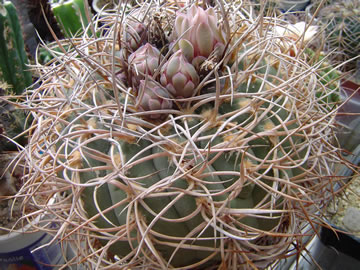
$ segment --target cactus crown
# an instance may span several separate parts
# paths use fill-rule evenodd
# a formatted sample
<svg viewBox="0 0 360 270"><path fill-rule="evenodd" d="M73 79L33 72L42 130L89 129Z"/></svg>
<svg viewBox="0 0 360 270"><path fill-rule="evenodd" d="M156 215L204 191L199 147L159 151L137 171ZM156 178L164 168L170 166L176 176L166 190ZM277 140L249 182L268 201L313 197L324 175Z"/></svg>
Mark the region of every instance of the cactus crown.
<svg viewBox="0 0 360 270"><path fill-rule="evenodd" d="M169 3L162 5L146 4L124 16L110 15L94 22L99 38L89 37L86 31L81 39L73 39L70 46L49 66L40 66L42 86L30 92L25 106L32 110L34 118L31 141L25 151L29 159L29 177L25 191L40 185L58 188L61 207L52 210L69 221L57 233L69 237L78 231L77 240L87 237L85 251L88 262L97 262L96 267L112 266L157 269L206 267L214 264L225 267L265 266L276 257L286 253L294 235L300 235L303 224L316 218L313 205L321 207L332 172L332 160L337 159L336 148L331 145L334 102L324 102L324 98L336 92L336 88L330 90L320 82L315 67L308 66L296 40L279 35L270 29L283 23L270 18L262 18L262 26L242 7L221 1L216 7L204 9L198 6L182 7ZM153 42L154 35L162 38L161 42ZM111 254L117 254L117 259L111 258Z"/></svg>

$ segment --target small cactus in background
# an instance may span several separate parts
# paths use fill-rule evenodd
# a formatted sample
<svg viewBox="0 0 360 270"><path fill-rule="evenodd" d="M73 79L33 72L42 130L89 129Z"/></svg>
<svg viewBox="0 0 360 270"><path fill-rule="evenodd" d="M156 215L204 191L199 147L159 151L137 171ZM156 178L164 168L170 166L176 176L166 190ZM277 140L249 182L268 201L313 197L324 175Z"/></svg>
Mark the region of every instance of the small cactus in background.
<svg viewBox="0 0 360 270"><path fill-rule="evenodd" d="M323 26L325 30L325 41L328 46L328 50L335 50L336 60L340 63L344 62L360 55L360 1L356 0L347 0L345 1L339 1L328 5L321 10L320 17ZM353 70L356 66L356 59L345 64L343 68L346 70Z"/></svg>
<svg viewBox="0 0 360 270"><path fill-rule="evenodd" d="M81 31L88 25L88 21L86 15L84 0L49 0L51 3L51 7L55 17L65 36L68 37L76 36Z"/></svg>
<svg viewBox="0 0 360 270"><path fill-rule="evenodd" d="M24 46L24 41L22 36L22 32L18 17L14 6L10 1L5 1L5 3L0 3L0 81L5 82L10 86L9 90L15 94L20 95L32 82L32 76L27 65L28 64L28 60Z"/></svg>
<svg viewBox="0 0 360 270"><path fill-rule="evenodd" d="M2 95L6 99L10 96L21 96L24 91L32 84L32 76L28 66L28 59L26 54L22 32L16 10L13 4L6 0L4 3L0 3L0 99ZM20 134L24 131L26 114L6 101L0 100L0 154L4 151L17 150L16 142L22 145L26 144L26 138ZM12 102L16 101L13 98Z"/></svg>
<svg viewBox="0 0 360 270"><path fill-rule="evenodd" d="M24 133L24 131L26 124L25 120L26 116L25 112L17 108L10 103L1 100L1 96L5 95L7 91L6 89L6 85L0 85L0 154L6 151L16 151L18 148L18 144L24 146L27 142L27 138ZM9 97L3 97L7 99Z"/></svg>
<svg viewBox="0 0 360 270"><path fill-rule="evenodd" d="M105 36L71 39L71 48L48 66L40 66L41 90L28 91L28 102L21 105L31 111L34 118L30 141L25 150L29 174L24 189L30 191L41 186L57 192L55 205L43 207L52 210L64 222L57 234L80 241L78 246L90 269L118 268L151 269L196 269L210 267L236 269L263 268L289 252L289 247L295 244L294 254L301 250L302 228L309 222L318 222L318 212L330 194L335 162L340 160L337 147L331 144L334 139L333 126L337 103L316 94L321 88L326 96L337 95L337 88L330 89L321 81L316 64L309 66L303 48L295 50L296 54L284 53L284 49L298 46L292 38L281 38L272 27L283 23L272 18L261 18L261 30L257 19L235 4L225 2L208 9L194 5L180 9L177 5L165 4L161 6L152 2L126 15L120 32L116 21L120 16L113 14L103 18L108 24L98 31ZM148 23L159 13L165 18L158 26L169 44L156 48L147 34L130 44L126 26L133 20ZM134 83L131 79L140 75Z"/></svg>
<svg viewBox="0 0 360 270"><path fill-rule="evenodd" d="M42 41L46 42L50 42L54 40L53 33L58 39L63 39L64 37L59 27L59 25L52 11L51 6L51 1L47 0L14 0L13 2L21 16L28 17L28 18L36 30L38 35ZM50 26L52 32L48 30Z"/></svg>

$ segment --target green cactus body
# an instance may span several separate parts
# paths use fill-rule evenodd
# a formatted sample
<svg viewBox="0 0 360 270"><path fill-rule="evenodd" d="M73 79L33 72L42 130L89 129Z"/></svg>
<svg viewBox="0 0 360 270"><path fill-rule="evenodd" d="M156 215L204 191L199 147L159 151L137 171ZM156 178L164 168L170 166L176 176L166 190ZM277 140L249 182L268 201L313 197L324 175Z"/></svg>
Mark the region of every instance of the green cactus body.
<svg viewBox="0 0 360 270"><path fill-rule="evenodd" d="M89 257L110 253L118 256L117 266L152 269L196 269L216 265L223 268L248 269L256 264L260 269L287 252L295 236L299 236L303 225L317 216L311 210L313 204L321 202L329 183L325 175L331 174L332 164L328 161L336 151L330 143L324 143L332 140L333 104L315 96L317 89L324 86L315 71L305 61L306 56L301 54L294 58L281 52L273 39L263 37L262 31L247 25L251 30L240 46L236 58L213 70L222 75L220 80L215 74L203 84L196 82L182 68L167 66L166 76L176 76L166 82L167 89L176 90L174 95L147 94L141 86L149 79L157 89L163 90L156 75L157 69L137 86L131 76L132 66L124 66L124 59L112 58L114 48L106 38L81 44L83 52L89 54L83 64L77 50L69 49L66 56L51 64L51 72L44 74L46 92L39 99L36 92L30 99L30 107L42 107L34 111L35 121L28 153L36 164L31 175L37 182L46 183L50 178L70 186L67 199L74 200L69 209L71 234L79 230L79 238L86 234L89 243L98 240L103 246L99 248L89 247ZM197 42L198 52L185 42L183 47L185 56L179 63L185 66L196 58L194 67L203 68L200 64L203 42ZM206 12L196 7L190 10L212 20L216 17L211 9ZM219 35L213 46L220 43L223 33L213 22L211 35ZM184 98L180 87L171 88L174 84L187 86L194 94ZM131 75L111 73L111 63L116 71L126 70ZM96 257L97 267L109 265ZM275 23L266 19L263 23L269 28ZM184 16L177 20L179 25L190 17ZM202 24L200 30L205 31L210 26ZM95 58L96 48L102 48ZM41 148L41 157L36 156ZM225 50L221 43L218 48Z"/></svg>
<svg viewBox="0 0 360 270"><path fill-rule="evenodd" d="M214 250L219 249L220 241L215 239L220 236L232 236L236 239L252 239L252 229L272 231L279 224L282 201L280 194L270 194L271 189L281 192L283 188L276 186L272 178L281 177L285 181L304 173L303 166L296 165L303 157L300 150L304 142L302 131L296 131L299 127L296 116L291 114L291 105L293 101L270 91L266 95L261 93L266 91L263 83L257 82L249 87L242 85L238 87L232 102L226 97L221 103L215 120L211 120L211 114L214 110L214 100L196 108L198 118L188 115L174 125L169 122L159 132L169 139L157 144L150 137L157 137L155 132L147 131L149 136L142 136L137 133L119 139L115 133L112 139L113 143L107 138L98 138L95 130L110 131L106 124L94 124L94 133L79 140L76 144L86 146L92 157L83 152L85 158L77 160L82 168L91 168L99 173L81 172L76 176L80 182L86 184L100 177L109 177L119 185L108 183L98 188L95 193L92 187L84 192L83 197L89 216L98 216L96 225L103 228L115 227L129 235L121 237L110 249L113 253L125 258L131 250L152 244L159 257L169 263L163 267L190 265L208 258L213 258L208 263L220 260L219 254L213 257ZM271 208L253 216L245 214L229 214L235 212L248 211L261 205ZM118 162L95 158L102 153L108 153ZM264 82L270 80L265 73L259 71L254 75ZM73 155L77 148L72 146L66 150L69 157ZM99 216L99 211L103 211L117 205L117 207ZM77 123L86 123L91 122L88 117ZM73 125L74 117L67 116L68 121ZM232 229L227 231L227 222L230 222ZM193 145L189 144L190 140L188 136L192 136ZM260 94L264 97L260 99L254 98ZM65 123L63 132L68 132ZM121 137L130 131L121 132ZM270 166L278 163L279 168ZM108 166L109 170L99 169ZM64 156L64 162L70 158ZM69 178L75 174L69 173ZM215 215L221 209L220 215Z"/></svg>
<svg viewBox="0 0 360 270"><path fill-rule="evenodd" d="M21 27L18 18L14 5L10 1L5 1L5 3L0 5L0 81L4 81L11 86L11 91L19 96L32 82L32 77L28 66L27 68L28 61L24 46Z"/></svg>
<svg viewBox="0 0 360 270"><path fill-rule="evenodd" d="M66 37L72 37L78 35L88 24L87 16L86 15L85 8L83 0L70 0L64 1L60 0L53 3L52 6L52 10L58 22L61 27L63 32Z"/></svg>

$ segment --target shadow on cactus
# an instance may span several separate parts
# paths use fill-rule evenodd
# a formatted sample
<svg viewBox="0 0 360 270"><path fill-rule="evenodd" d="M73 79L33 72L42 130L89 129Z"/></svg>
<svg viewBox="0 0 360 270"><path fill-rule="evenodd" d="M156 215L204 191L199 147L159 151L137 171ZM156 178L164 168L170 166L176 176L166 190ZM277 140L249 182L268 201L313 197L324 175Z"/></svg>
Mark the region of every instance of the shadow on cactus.
<svg viewBox="0 0 360 270"><path fill-rule="evenodd" d="M287 42L296 47L296 42L273 33L272 25L284 25L272 18L253 18L241 7L223 2L223 6L205 9L193 6L178 10L176 6L145 5L140 9L134 9L126 16L109 15L100 19L103 23L94 25L101 38L84 35L81 39L72 39L73 49L58 57L50 66L40 66L42 86L28 93L28 101L22 105L33 112L34 122L31 130L31 141L25 150L29 168L27 187L34 190L40 185L48 186L58 193L57 202L48 207L64 225L56 233L66 239L78 240L79 262L85 259L91 269L120 268L148 269L263 268L288 252L296 254L301 250L304 225L321 223L321 208L331 194L331 182L337 180L334 176L334 162L341 162L337 147L333 146L334 136L333 127L337 103L315 96L319 88L335 94L338 89L330 90L320 81L315 66L308 66L302 49L289 54L280 43ZM153 39L155 28L165 41L165 47L156 47ZM121 23L115 24L115 18L122 18ZM153 21L155 15L158 20L155 27Z"/></svg>

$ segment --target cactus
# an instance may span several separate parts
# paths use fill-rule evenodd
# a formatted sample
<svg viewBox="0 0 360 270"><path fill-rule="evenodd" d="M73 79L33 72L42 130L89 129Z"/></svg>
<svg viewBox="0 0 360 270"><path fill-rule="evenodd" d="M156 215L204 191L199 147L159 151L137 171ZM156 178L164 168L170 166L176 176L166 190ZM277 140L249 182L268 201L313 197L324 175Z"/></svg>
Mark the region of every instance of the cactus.
<svg viewBox="0 0 360 270"><path fill-rule="evenodd" d="M88 22L85 9L86 7L83 0L52 0L51 3L53 13L65 36L68 37L76 36L80 32L88 25Z"/></svg>
<svg viewBox="0 0 360 270"><path fill-rule="evenodd" d="M57 202L49 208L64 222L56 234L82 241L80 261L85 257L90 269L120 268L147 269L203 269L207 267L242 269L263 268L276 259L287 254L296 237L294 254L302 249L302 229L305 224L318 222L318 211L326 200L333 177L334 162L339 160L337 147L332 145L334 117L337 103L315 95L319 88L328 91L328 95L336 94L337 89L327 89L316 70L317 65L308 66L303 50L298 50L296 57L283 52L278 35L274 34L272 27L282 23L272 18L262 18L261 28L256 19L237 6L226 3L227 12L223 10L225 3L215 6L209 13L218 15L219 22L201 22L202 29L217 28L222 34L222 52L217 51L218 39L208 35L209 44L200 43L194 36L176 47L175 43L185 37L182 32L170 34L176 21L177 5L158 6L154 3L140 7L150 17L161 12L158 25L168 39L169 51L161 57L151 73L144 72L140 83L132 80L139 70L125 56L134 51L127 41L128 36L116 27L117 14L108 15L106 29L100 38L72 39L73 48L48 67L40 66L42 91L33 91L23 105L31 110L34 118L29 145L25 148L29 173L24 189L48 188L52 196L58 190ZM162 77L180 76L166 64L180 53L186 55L192 45L209 54L195 63L189 72L198 74L199 78L191 95L176 95L160 84L175 83L173 77L164 83ZM204 9L187 7L181 12L189 11L204 14ZM184 62L179 68L182 76L188 76ZM113 44L114 33L123 33ZM122 26L134 18L125 16ZM167 50L157 48L161 53ZM165 68L167 73L161 76Z"/></svg>
<svg viewBox="0 0 360 270"><path fill-rule="evenodd" d="M336 50L337 54L337 60L341 63L351 59L360 55L360 2L356 0L347 0L345 1L339 1L327 6L321 10L320 19L325 29L325 40L329 47L329 50ZM345 63L344 70L350 70L356 68L356 61L354 60L347 63Z"/></svg>
<svg viewBox="0 0 360 270"><path fill-rule="evenodd" d="M28 61L24 46L21 28L14 5L10 1L5 1L5 3L0 3L0 81L5 82L11 86L11 91L19 96L32 82L32 77L28 67L27 68Z"/></svg>
<svg viewBox="0 0 360 270"><path fill-rule="evenodd" d="M308 59L308 62L315 62L318 67L319 81L330 91L323 91L323 89L319 89L316 93L317 97L323 99L323 102L330 103L334 103L339 102L340 98L339 94L337 90L339 89L340 85L341 72L332 66L329 62L326 55L322 52L316 52L309 48L305 48L305 53Z"/></svg>
<svg viewBox="0 0 360 270"><path fill-rule="evenodd" d="M15 7L11 2L6 1L0 4L0 96L7 100L9 96L16 95L21 96L25 89L32 84L32 75L27 65L28 61L27 55L24 46L24 42L20 25ZM0 105L0 154L4 151L17 150L17 144L26 145L27 138L22 134L24 130L26 114L6 101L1 100Z"/></svg>

